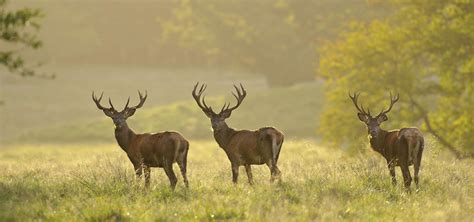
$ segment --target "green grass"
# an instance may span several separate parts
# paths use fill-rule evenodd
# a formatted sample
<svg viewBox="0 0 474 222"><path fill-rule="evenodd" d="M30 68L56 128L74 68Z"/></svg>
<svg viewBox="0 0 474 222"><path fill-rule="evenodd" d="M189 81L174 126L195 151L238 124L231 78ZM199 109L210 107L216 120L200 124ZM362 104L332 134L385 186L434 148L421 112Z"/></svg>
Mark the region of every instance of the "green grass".
<svg viewBox="0 0 474 222"><path fill-rule="evenodd" d="M243 168L240 172L239 184L235 187L231 182L230 164L223 151L219 149L214 141L191 141L188 164L190 190L185 189L180 178L176 192L170 191L167 179L162 169L153 169L151 188L145 191L143 183L135 181L132 168L124 152L114 144L92 145L14 145L0 150L0 221L17 220L78 221L124 221L128 220L153 221L161 220L172 221L242 220L257 221L293 221L322 220L328 221L343 220L372 221L471 221L474 216L474 187L473 160L455 161L431 141L424 155L421 173L421 188L418 192L406 193L400 184L393 188L383 159L374 152L358 156L350 157L340 151L328 149L308 140L291 140L284 143L279 164L283 174L283 182L275 184L269 183L269 170L264 166L253 166L255 186L249 186ZM401 180L399 169L396 176Z"/></svg>
<svg viewBox="0 0 474 222"><path fill-rule="evenodd" d="M242 129L255 129L265 126L273 126L284 132L288 138L306 138L315 137L319 113L324 102L322 94L322 83L309 83L287 88L277 88L263 91L255 90L255 92L250 91L242 105L234 112L227 122L232 127ZM195 139L213 139L209 120L197 106L189 93L189 99L181 102L177 102L167 105L140 109L128 120L129 126L138 133L171 130L180 131L186 138ZM53 143L109 142L114 140L112 120L104 115L101 111L95 110L91 120L55 125L40 130L28 131L14 141L30 143L38 142L43 143ZM227 101L236 102L228 89L225 97L210 91L207 98L208 104L217 110ZM91 100L88 105L95 109Z"/></svg>

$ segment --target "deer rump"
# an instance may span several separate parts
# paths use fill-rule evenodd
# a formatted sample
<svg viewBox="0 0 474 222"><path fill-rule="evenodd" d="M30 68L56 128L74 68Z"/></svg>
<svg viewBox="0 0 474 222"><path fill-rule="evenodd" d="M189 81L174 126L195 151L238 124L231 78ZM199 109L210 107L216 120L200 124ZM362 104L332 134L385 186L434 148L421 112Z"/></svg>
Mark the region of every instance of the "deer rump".
<svg viewBox="0 0 474 222"><path fill-rule="evenodd" d="M424 144L424 139L420 131L416 128L403 128L398 131L394 131L397 133L392 134L392 139L397 141L393 143L395 147L391 147L393 157L397 157L396 160L396 166L400 166L401 159L406 159L409 166L413 165L417 161L419 156L423 152Z"/></svg>
<svg viewBox="0 0 474 222"><path fill-rule="evenodd" d="M133 162L138 162L142 161L143 164L150 167L160 167L162 168L168 164L172 164L176 162L185 161L187 153L189 147L189 143L179 133L173 132L160 132L162 133L148 134L143 134L139 135L132 143L134 145L130 146L133 150L130 150L129 157Z"/></svg>
<svg viewBox="0 0 474 222"><path fill-rule="evenodd" d="M237 131L229 142L227 151L226 152L228 157L231 162L236 162L240 165L250 164L254 164L258 165L263 164L269 164L271 162L277 163L283 141L283 134L274 128L272 127L266 127L253 131L245 130Z"/></svg>

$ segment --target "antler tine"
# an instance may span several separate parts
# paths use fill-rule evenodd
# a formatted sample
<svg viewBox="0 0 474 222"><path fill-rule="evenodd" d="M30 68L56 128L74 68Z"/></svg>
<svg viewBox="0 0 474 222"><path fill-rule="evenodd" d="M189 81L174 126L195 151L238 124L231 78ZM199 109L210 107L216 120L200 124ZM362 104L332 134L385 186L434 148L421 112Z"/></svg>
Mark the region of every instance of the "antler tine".
<svg viewBox="0 0 474 222"><path fill-rule="evenodd" d="M229 108L230 104L230 101L229 103L225 102L220 112L221 112Z"/></svg>
<svg viewBox="0 0 474 222"><path fill-rule="evenodd" d="M109 103L112 109L115 110L115 109L112 103L110 97L109 99Z"/></svg>
<svg viewBox="0 0 474 222"><path fill-rule="evenodd" d="M390 112L393 106L399 99L399 93L397 93L397 94L394 98L391 92L390 93L390 104L389 108L385 111L382 109L381 113L379 113L379 115L388 113L389 112Z"/></svg>
<svg viewBox="0 0 474 222"><path fill-rule="evenodd" d="M203 95L204 91L206 90L207 86L206 84L202 84L197 93L196 91L199 85L199 82L197 82L193 89L192 94L193 98L194 98L198 106L205 112L212 112L213 114L212 108L208 106L207 105L205 101L205 95ZM202 95L202 99L201 98ZM202 102L200 101L202 100Z"/></svg>
<svg viewBox="0 0 474 222"><path fill-rule="evenodd" d="M203 84L200 89L199 91L199 95L201 95L207 88L207 84Z"/></svg>
<svg viewBox="0 0 474 222"><path fill-rule="evenodd" d="M198 96L200 96L201 95L203 91L203 86L204 88L205 84L201 85L201 89L200 87L198 94L196 94L197 87L199 86L199 82L197 82L193 89L192 93L193 97Z"/></svg>
<svg viewBox="0 0 474 222"><path fill-rule="evenodd" d="M355 93L352 96L349 92L349 96L353 102L353 103L359 112L365 115L369 115L370 117L370 111L366 112L362 104L361 105L359 108L358 102L358 98L360 94L360 93L353 92Z"/></svg>
<svg viewBox="0 0 474 222"><path fill-rule="evenodd" d="M235 89L239 97L241 96L241 93L238 87L234 84L233 86Z"/></svg>
<svg viewBox="0 0 474 222"><path fill-rule="evenodd" d="M123 110L126 110L128 107L130 99L130 95L127 100L126 105L125 105Z"/></svg>
<svg viewBox="0 0 474 222"><path fill-rule="evenodd" d="M227 104L227 102L224 102L224 104L221 109L221 112L224 110Z"/></svg>
<svg viewBox="0 0 474 222"><path fill-rule="evenodd" d="M246 94L246 91L241 83L240 82L240 86L243 94L242 94L245 98Z"/></svg>
<svg viewBox="0 0 474 222"><path fill-rule="evenodd" d="M103 107L100 103L101 100L103 96L103 92L102 92L100 97L97 99L96 95L95 97L95 93L93 90L92 94L92 98L98 108L99 109L104 110L109 108L107 108Z"/></svg>
<svg viewBox="0 0 474 222"><path fill-rule="evenodd" d="M244 99L246 95L246 92L241 83L240 85L241 89L239 89L235 84L233 85L237 93L236 95L233 91L232 94L236 99L237 100L237 104L234 106L230 108L229 109L230 103L228 104L226 108L221 111L221 112L225 110L228 111L232 111L239 107Z"/></svg>
<svg viewBox="0 0 474 222"><path fill-rule="evenodd" d="M202 100L203 105L206 110L211 111L212 111L212 108L206 104L205 99L205 95L203 95Z"/></svg>
<svg viewBox="0 0 474 222"><path fill-rule="evenodd" d="M139 95L140 101L146 99L147 97L147 90L145 90L145 96L142 95L140 91L141 90L137 90Z"/></svg>
<svg viewBox="0 0 474 222"><path fill-rule="evenodd" d="M99 98L99 99L96 98L94 90L92 93L92 97L94 101L99 101L100 103L100 99L101 100L103 96L103 92L102 92L100 97Z"/></svg>
<svg viewBox="0 0 474 222"><path fill-rule="evenodd" d="M141 108L144 104L147 98L147 90L145 91L145 95L144 97L138 89L139 98L140 100L139 104L133 107L135 109Z"/></svg>

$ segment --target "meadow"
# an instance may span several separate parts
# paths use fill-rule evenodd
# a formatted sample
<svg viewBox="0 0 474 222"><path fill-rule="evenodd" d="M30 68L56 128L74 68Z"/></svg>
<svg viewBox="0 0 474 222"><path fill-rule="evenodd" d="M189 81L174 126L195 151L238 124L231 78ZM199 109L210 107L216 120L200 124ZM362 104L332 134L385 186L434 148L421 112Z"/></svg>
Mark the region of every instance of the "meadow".
<svg viewBox="0 0 474 222"><path fill-rule="evenodd" d="M0 0L0 204L0 221L339 221L474 221L474 158L470 158L474 144L474 92L473 88L474 56L474 1L461 0L431 1L330 0L310 1L268 0L251 4L247 1L185 1L113 0L105 1ZM103 105L110 99L119 111L130 97L130 106L138 101L137 90L149 92L146 102L126 123L137 133L177 131L190 141L188 164L189 189L184 187L178 167L173 166L179 179L177 189L172 191L163 169L152 169L151 186L145 188L143 180L137 180L127 156L117 145L112 121L92 101L91 94L104 92ZM242 83L247 91L247 97L225 122L234 129L256 129L270 125L283 132L285 137L278 164L283 180L271 184L267 166L252 166L255 185L249 185L245 171L241 167L238 185L232 184L230 162L213 138L210 121L190 96L196 82L209 85L205 93L207 104L218 110L226 101L235 104L232 85ZM396 168L398 184L393 186L384 158L370 148L366 135L380 125L385 130L415 126L423 131L425 144L420 174L420 189L405 190L400 170ZM348 97L348 92L361 92L360 106L377 111L388 106L387 96L395 92L400 100L386 115L371 116L358 113ZM377 146L388 153L404 154ZM41 74L54 75L54 79L42 78ZM375 138L386 134L379 130Z"/></svg>
<svg viewBox="0 0 474 222"><path fill-rule="evenodd" d="M311 140L291 140L284 143L279 165L284 177L281 182L273 184L269 183L269 171L266 166L253 166L255 186L248 185L244 170L240 169L239 185L231 184L230 164L223 151L212 141L192 140L189 153L188 168L190 188L185 189L180 176L176 191L172 192L168 185L168 180L162 169L153 169L150 189L144 189L143 182L135 179L132 167L123 151L114 144L48 145L14 145L0 150L0 221L26 221L31 220L62 221L203 221L226 220L275 221L303 221L312 220L335 221L344 220L367 221L472 221L474 209L473 160L458 161L445 154L437 144L431 141L425 153L421 173L421 188L408 194L401 185L392 186L387 169L381 157L372 152L367 155L348 156L340 151L323 147ZM397 168L398 181L403 180ZM175 172L179 172L176 165Z"/></svg>
<svg viewBox="0 0 474 222"><path fill-rule="evenodd" d="M323 88L321 82L311 82L288 87L268 89L264 82L254 76L214 75L202 76L193 71L173 72L158 69L159 77L151 90L147 82L157 78L151 70L142 72L138 81L131 81L135 77L122 77L121 81L113 77L114 69L103 68L103 72L95 69L90 72L71 69L67 74L52 82L40 80L35 82L6 79L2 92L6 99L2 109L2 135L4 139L0 151L0 221L201 221L224 220L273 221L306 221L311 220L334 221L342 220L361 221L401 221L405 220L438 221L471 221L474 216L474 176L472 172L473 160L457 160L434 140L429 137L422 163L420 190L409 193L403 188L401 174L397 168L398 185L393 187L382 156L370 150L367 143L360 144L357 151L349 152L322 144L317 136L318 116L324 103ZM176 129L191 141L188 162L189 189L185 189L176 165L175 170L179 179L176 191L170 191L167 177L162 169L153 169L151 186L146 190L142 181L137 181L127 155L115 144L112 121L95 107L90 97L91 90L103 90L118 104L124 104L126 97L131 96L131 102L137 101L136 89L150 89L148 102L127 122L137 132L152 132ZM232 84L239 79L247 87L248 97L227 122L234 128L253 129L267 125L275 126L287 135L279 161L283 177L282 182L271 184L267 166L253 166L255 185L249 186L244 169L240 169L239 185L232 185L230 164L225 154L213 140L209 120L196 106L190 95L190 89L199 79L209 83L208 103L216 107L233 99L230 95ZM22 89L32 96L15 100ZM87 84L96 73L103 73ZM87 73L81 77L72 74ZM17 112L25 109L31 112Z"/></svg>

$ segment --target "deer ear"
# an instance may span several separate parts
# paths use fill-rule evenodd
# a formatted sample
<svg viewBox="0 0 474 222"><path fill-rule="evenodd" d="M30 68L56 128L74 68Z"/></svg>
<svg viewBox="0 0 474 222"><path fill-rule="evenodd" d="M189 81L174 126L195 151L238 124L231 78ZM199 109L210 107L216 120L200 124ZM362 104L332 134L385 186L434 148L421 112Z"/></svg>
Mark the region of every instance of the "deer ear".
<svg viewBox="0 0 474 222"><path fill-rule="evenodd" d="M220 115L221 115L221 117L225 118L229 118L232 112L233 111L227 110L223 111Z"/></svg>
<svg viewBox="0 0 474 222"><path fill-rule="evenodd" d="M377 121L379 124L383 122L388 120L388 118L386 114L383 114L377 117Z"/></svg>
<svg viewBox="0 0 474 222"><path fill-rule="evenodd" d="M130 109L126 109L124 113L124 116L127 118L134 115L135 111L137 110L133 108L128 108Z"/></svg>
<svg viewBox="0 0 474 222"><path fill-rule="evenodd" d="M366 115L362 113L358 113L358 115L357 113L358 117L360 120L361 121L365 123L369 122L368 121L368 119L367 115Z"/></svg>
<svg viewBox="0 0 474 222"><path fill-rule="evenodd" d="M104 114L109 117L112 117L114 113L114 111L110 109L103 109Z"/></svg>
<svg viewBox="0 0 474 222"><path fill-rule="evenodd" d="M203 111L208 118L212 118L212 113L211 112L207 112L203 110Z"/></svg>

